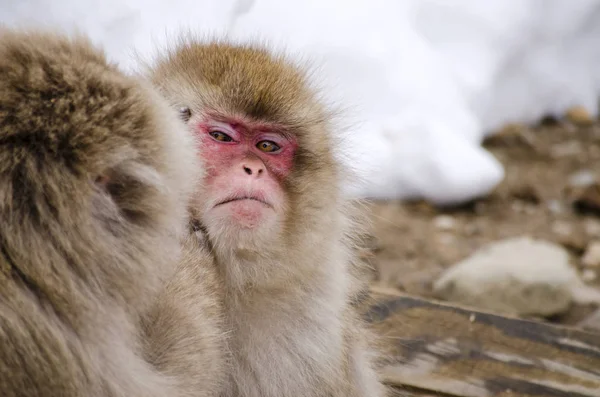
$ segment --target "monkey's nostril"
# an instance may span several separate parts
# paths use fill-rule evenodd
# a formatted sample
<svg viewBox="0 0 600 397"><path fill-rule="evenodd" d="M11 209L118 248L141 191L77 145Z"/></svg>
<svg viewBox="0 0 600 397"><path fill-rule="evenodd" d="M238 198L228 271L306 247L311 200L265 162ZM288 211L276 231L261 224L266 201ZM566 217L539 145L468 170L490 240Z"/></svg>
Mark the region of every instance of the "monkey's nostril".
<svg viewBox="0 0 600 397"><path fill-rule="evenodd" d="M261 173L262 175L263 170L261 167L258 171L259 176Z"/></svg>
<svg viewBox="0 0 600 397"><path fill-rule="evenodd" d="M243 167L245 172L249 175L252 175L252 171L251 168L245 166Z"/></svg>

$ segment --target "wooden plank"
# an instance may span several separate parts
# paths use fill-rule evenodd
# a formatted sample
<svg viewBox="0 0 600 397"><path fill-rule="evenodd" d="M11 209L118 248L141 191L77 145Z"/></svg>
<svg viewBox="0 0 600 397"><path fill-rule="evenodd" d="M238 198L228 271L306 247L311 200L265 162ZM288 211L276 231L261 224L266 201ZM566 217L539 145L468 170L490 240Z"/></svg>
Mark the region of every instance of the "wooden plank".
<svg viewBox="0 0 600 397"><path fill-rule="evenodd" d="M385 397L445 397L439 393L435 393L425 391L417 390L410 390L404 387L402 388L392 387L387 396Z"/></svg>
<svg viewBox="0 0 600 397"><path fill-rule="evenodd" d="M406 386L400 386L402 387L392 385L391 389L387 393L386 397L455 397L453 396L433 391L428 391L420 389L411 388Z"/></svg>
<svg viewBox="0 0 600 397"><path fill-rule="evenodd" d="M380 290L373 290L373 295L367 306L367 317L381 337L380 341L385 352L382 373L386 382L397 387L398 394L403 392L402 385L409 387L405 391L407 396L420 396L433 395L471 397L600 397L600 334L537 322L516 319Z"/></svg>

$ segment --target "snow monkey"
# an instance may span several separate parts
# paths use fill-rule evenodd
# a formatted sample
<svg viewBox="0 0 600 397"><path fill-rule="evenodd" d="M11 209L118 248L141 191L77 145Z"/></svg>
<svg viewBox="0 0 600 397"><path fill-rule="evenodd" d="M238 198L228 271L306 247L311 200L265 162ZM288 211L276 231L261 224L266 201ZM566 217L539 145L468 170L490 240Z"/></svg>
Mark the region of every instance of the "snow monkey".
<svg viewBox="0 0 600 397"><path fill-rule="evenodd" d="M177 269L182 239L187 237L189 196L198 179L190 169L197 159L191 136L177 114L148 83L124 75L83 37L68 38L49 32L0 30L0 394L4 397L46 396L50 397L101 396L122 397L209 396L220 381L221 365L218 322L210 323L211 314L222 312L212 291L203 295L203 282L210 284L210 267L196 268L183 258ZM213 259L199 247L185 255L194 255L195 262ZM192 297L171 285L185 288L186 280L196 280ZM144 339L140 323L152 323L154 331ZM198 369L192 378L181 368ZM168 353L161 352L158 342L170 347Z"/></svg>
<svg viewBox="0 0 600 397"><path fill-rule="evenodd" d="M372 366L365 330L352 304L357 284L353 240L355 224L350 206L344 201L340 184L345 169L335 159L330 111L320 102L307 80L306 73L291 62L260 47L185 39L154 62L149 71L150 79L187 123L197 142L198 150L206 169L192 205L192 215L198 230L206 235L224 290L225 320L231 364L223 397L249 397L382 396L385 392Z"/></svg>

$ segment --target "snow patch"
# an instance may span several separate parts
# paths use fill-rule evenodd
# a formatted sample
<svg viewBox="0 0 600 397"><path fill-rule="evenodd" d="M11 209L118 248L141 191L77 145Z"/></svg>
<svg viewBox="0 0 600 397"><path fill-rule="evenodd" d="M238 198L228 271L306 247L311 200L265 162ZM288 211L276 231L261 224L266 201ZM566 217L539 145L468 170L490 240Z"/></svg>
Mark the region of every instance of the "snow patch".
<svg viewBox="0 0 600 397"><path fill-rule="evenodd" d="M240 41L265 40L318 70L317 76L329 102L344 108L349 128L340 148L348 162L358 169L360 182L347 185L350 194L375 198L424 198L439 204L456 203L486 194L502 180L504 172L499 162L479 145L483 138L507 122L534 122L546 114L560 115L570 106L581 105L593 115L597 115L597 99L600 86L600 17L600 0L569 2L562 0L308 0L301 2L274 0L60 0L0 1L0 22L9 25L52 26L71 31L77 28L105 47L110 57L128 70L136 69L135 52L147 59L183 32L193 32L201 36L229 37Z"/></svg>

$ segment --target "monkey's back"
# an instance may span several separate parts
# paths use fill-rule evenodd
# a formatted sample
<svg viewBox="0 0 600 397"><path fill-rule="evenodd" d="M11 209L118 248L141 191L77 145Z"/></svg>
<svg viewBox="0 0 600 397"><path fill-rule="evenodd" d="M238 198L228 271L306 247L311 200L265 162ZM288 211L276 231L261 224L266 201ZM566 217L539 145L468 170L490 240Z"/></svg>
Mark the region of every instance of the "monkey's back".
<svg viewBox="0 0 600 397"><path fill-rule="evenodd" d="M67 204L69 189L76 188L66 176L61 184L61 173L77 172L77 167L70 167L69 160L76 164L80 154L70 138L70 129L80 126L82 136L88 127L85 113L90 107L85 104L87 93L79 89L86 78L77 74L86 71L93 76L104 63L103 57L83 43L71 45L57 38L3 31L0 35L0 215L0 333L0 389L5 396L22 396L61 393L66 396L78 395L78 390L89 387L86 370L91 366L87 352L68 334L81 332L73 321L75 313L92 303L81 291L74 276L70 275L69 263L61 260L59 251L69 243L62 240L61 230L76 219L66 219L64 208ZM78 200L77 191L73 190L71 200ZM73 308L66 305L67 300L73 301Z"/></svg>
<svg viewBox="0 0 600 397"><path fill-rule="evenodd" d="M177 254L179 245L171 228L185 212L185 205L179 203L178 168L173 164L190 160L169 145L166 133L169 123L161 124L163 108L153 99L153 94L109 64L102 53L83 38L70 39L49 33L0 30L0 393L3 397L24 396L158 396L164 394L169 381L156 376L155 368L140 359L136 340L137 314L146 310L170 270L160 264Z"/></svg>

